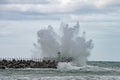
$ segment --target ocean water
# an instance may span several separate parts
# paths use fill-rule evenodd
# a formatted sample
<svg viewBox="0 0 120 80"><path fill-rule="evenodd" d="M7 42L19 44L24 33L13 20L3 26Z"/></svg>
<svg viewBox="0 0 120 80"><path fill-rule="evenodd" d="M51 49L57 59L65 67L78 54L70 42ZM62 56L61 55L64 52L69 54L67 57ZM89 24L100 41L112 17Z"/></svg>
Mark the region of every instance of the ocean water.
<svg viewBox="0 0 120 80"><path fill-rule="evenodd" d="M58 68L56 69L44 68L40 68L38 69L39 68L33 69L29 68L25 69L8 69L2 70L1 68L0 73L0 80L120 80L120 62L99 62L93 61L95 62L90 61L86 63L89 65L82 67L80 67L72 66L71 63L59 63Z"/></svg>

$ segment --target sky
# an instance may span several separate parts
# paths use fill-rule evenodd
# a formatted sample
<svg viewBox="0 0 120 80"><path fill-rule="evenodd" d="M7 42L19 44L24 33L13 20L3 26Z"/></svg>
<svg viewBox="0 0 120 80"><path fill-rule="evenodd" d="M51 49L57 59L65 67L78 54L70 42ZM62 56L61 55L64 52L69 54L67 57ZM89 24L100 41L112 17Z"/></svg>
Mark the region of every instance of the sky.
<svg viewBox="0 0 120 80"><path fill-rule="evenodd" d="M80 22L81 32L84 31L86 32L86 37L88 40L92 38L94 45L93 51L92 49L91 54L88 58L88 60L97 61L120 61L120 10L120 0L0 0L0 56L1 58L6 57L19 58L23 57L24 58L29 58L33 54L32 51L34 48L33 43L37 43L37 38L36 34L39 29L47 27L47 25L52 25L55 30L57 31L61 22L64 22L73 25L78 21Z"/></svg>

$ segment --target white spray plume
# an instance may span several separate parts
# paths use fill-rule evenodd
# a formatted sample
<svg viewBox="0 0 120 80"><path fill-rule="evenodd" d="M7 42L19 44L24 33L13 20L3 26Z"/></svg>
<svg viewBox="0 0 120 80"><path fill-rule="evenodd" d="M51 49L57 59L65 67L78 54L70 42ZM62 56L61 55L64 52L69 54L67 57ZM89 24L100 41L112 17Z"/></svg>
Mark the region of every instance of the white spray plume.
<svg viewBox="0 0 120 80"><path fill-rule="evenodd" d="M46 29L42 29L37 32L38 39L37 44L34 44L38 50L38 53L41 54L42 57L57 57L57 53L60 52L63 57L72 57L74 61L73 61L76 66L82 66L86 65L87 58L90 54L90 52L93 47L93 45L92 40L86 41L85 36L84 38L85 33L84 31L82 36L78 36L80 26L78 21L77 24L75 26L71 27L70 28L68 24L63 24L63 23L61 24L60 29L62 33L58 35L51 26L47 26L49 27Z"/></svg>

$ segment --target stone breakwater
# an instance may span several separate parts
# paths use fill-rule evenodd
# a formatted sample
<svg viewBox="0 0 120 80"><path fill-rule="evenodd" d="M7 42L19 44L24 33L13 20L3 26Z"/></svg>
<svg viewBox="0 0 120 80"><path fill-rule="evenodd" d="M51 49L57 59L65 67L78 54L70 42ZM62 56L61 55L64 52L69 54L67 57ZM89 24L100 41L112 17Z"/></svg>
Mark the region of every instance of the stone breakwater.
<svg viewBox="0 0 120 80"><path fill-rule="evenodd" d="M26 59L28 58L20 59L13 59L15 58L8 59L2 58L4 59L0 59L0 69L13 68L57 68L58 62L69 62L73 59L69 58L61 58L61 60L59 60L55 58L51 58L37 59Z"/></svg>
<svg viewBox="0 0 120 80"><path fill-rule="evenodd" d="M30 59L32 60L28 59L10 59L12 60L5 59L1 59L0 62L0 69L13 68L57 68L58 61L54 60L48 60L34 59Z"/></svg>

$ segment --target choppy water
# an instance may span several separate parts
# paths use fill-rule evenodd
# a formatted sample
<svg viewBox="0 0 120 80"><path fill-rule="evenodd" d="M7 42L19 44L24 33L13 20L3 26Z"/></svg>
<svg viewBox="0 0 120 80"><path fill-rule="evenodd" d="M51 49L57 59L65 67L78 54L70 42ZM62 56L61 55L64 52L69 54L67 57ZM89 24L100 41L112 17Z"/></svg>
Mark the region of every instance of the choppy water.
<svg viewBox="0 0 120 80"><path fill-rule="evenodd" d="M75 67L68 65L70 64L65 64L60 67L57 69L47 69L49 68L41 69L8 69L2 70L1 68L0 73L0 80L120 80L120 62L88 62L88 66L84 67L77 67L73 66Z"/></svg>

